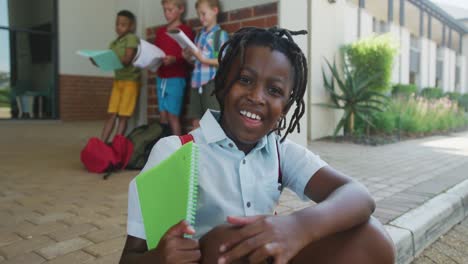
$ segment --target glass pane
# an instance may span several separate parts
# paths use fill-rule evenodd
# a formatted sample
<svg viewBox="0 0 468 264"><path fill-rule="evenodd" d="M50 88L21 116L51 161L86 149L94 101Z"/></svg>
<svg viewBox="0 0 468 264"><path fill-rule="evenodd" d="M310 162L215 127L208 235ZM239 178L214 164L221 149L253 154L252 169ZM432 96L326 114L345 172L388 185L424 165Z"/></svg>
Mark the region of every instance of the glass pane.
<svg viewBox="0 0 468 264"><path fill-rule="evenodd" d="M53 85L54 67L52 57L52 37L46 34L36 34L24 32L16 32L12 38L11 47L11 63L12 67L11 72L11 79L12 93L16 99L12 104L12 117L16 118L51 118L53 112L54 92Z"/></svg>
<svg viewBox="0 0 468 264"><path fill-rule="evenodd" d="M8 1L6 0L0 0L0 26L7 27L9 26L8 6Z"/></svg>
<svg viewBox="0 0 468 264"><path fill-rule="evenodd" d="M55 95L55 84L54 84L56 68L53 49L57 45L53 45L53 35L52 31L54 20L54 0L0 0L0 26L11 29L0 29L0 119L9 118L56 118Z"/></svg>
<svg viewBox="0 0 468 264"><path fill-rule="evenodd" d="M8 30L0 30L0 119L9 118L11 117L11 111L10 107L12 98L11 94L10 81L10 45L9 41L10 39L10 35Z"/></svg>
<svg viewBox="0 0 468 264"><path fill-rule="evenodd" d="M29 29L33 29L38 26L45 24L52 23L53 13L53 0L9 0L8 3L9 26L14 28ZM0 0L1 1L7 1L5 0Z"/></svg>

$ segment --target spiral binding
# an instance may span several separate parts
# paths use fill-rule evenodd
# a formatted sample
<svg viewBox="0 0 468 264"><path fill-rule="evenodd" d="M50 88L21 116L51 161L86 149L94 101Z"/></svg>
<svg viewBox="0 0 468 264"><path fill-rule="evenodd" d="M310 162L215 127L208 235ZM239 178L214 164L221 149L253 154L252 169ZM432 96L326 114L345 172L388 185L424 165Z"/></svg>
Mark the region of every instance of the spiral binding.
<svg viewBox="0 0 468 264"><path fill-rule="evenodd" d="M187 216L187 220L192 227L195 225L195 220L197 207L198 195L198 188L199 166L199 149L197 145L193 143L192 147L191 170L189 182L188 203L186 215Z"/></svg>

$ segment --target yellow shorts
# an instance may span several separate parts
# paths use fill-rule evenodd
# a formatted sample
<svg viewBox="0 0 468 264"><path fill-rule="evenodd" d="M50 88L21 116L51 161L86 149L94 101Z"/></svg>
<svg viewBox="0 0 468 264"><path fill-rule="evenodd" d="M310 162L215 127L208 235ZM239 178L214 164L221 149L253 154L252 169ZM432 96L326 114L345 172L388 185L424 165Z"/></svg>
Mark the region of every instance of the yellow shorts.
<svg viewBox="0 0 468 264"><path fill-rule="evenodd" d="M139 87L139 83L134 81L116 80L113 82L113 86L109 102L108 112L112 114L116 113L120 116L125 116L130 117L133 113L136 103L138 95Z"/></svg>

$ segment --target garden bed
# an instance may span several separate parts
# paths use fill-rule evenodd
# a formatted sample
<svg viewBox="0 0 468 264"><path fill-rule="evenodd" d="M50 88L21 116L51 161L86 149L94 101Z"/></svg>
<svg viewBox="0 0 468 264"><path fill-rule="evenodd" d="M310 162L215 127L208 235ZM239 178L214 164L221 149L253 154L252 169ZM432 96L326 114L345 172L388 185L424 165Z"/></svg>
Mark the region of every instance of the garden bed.
<svg viewBox="0 0 468 264"><path fill-rule="evenodd" d="M374 134L369 136L361 135L335 136L337 137L330 136L319 139L320 140L335 142L340 143L352 143L359 144L363 145L376 146L395 143L402 141L421 138L433 136L447 136L454 133L468 131L468 126L467 126L449 131L442 131L427 133L400 133L400 135L396 134Z"/></svg>

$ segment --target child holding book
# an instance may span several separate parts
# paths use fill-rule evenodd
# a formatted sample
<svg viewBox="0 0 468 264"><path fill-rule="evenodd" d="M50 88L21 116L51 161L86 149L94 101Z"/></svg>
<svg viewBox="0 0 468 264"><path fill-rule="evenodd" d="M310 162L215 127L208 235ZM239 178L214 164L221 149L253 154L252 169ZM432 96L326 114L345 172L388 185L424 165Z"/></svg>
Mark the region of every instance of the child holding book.
<svg viewBox="0 0 468 264"><path fill-rule="evenodd" d="M386 264L394 263L394 250L393 243L379 222L371 217L375 204L365 187L344 174L334 169L309 150L286 139L287 135L296 129L305 111L304 96L307 83L307 64L304 54L292 39L292 35L306 33L277 29L242 28L221 49L222 56L219 60L219 68L215 81L215 94L220 104L221 112L207 111L200 122L200 127L190 133L200 150L199 198L195 226L190 226L184 221L177 223L167 231L155 249L147 250L140 208L134 180L129 185L128 235L120 263L248 263L379 263ZM305 208L288 215L273 215L283 187L291 189L302 199L315 201L317 205ZM169 137L160 140L153 149L144 170L153 167L180 147L181 143L178 137ZM291 119L287 121L286 114L293 110ZM185 238L186 233L194 235L194 239Z"/></svg>
<svg viewBox="0 0 468 264"><path fill-rule="evenodd" d="M106 122L101 134L101 140L107 142L114 128L117 119L118 121L117 134L124 134L127 128L128 119L132 116L137 101L141 74L141 70L133 66L132 62L136 54L139 43L139 39L134 33L136 22L134 14L126 10L121 10L117 15L115 29L118 36L110 45L110 49L114 51L120 59L124 67L115 71L114 80L108 107L109 118Z"/></svg>
<svg viewBox="0 0 468 264"><path fill-rule="evenodd" d="M185 0L162 0L161 4L164 10L164 14L167 24L157 30L154 44L165 52L166 56L163 60L163 64L158 70L158 75L156 79L156 87L160 116L160 120L163 130L163 135L168 135L172 134L177 135L181 135L181 129L180 116L182 109L187 77L189 73L189 65L182 55L182 50L175 40L174 40L166 33L171 30L178 29L182 31L193 41L193 33L190 27L182 23L181 17L185 10Z"/></svg>
<svg viewBox="0 0 468 264"><path fill-rule="evenodd" d="M222 30L217 23L217 18L220 8L219 0L197 0L195 5L200 21L203 26L199 33L196 37L195 42L199 50L198 51L186 50L185 53L186 58L191 57L192 54L196 59L194 63L194 69L192 73L190 95L190 101L188 111L188 117L192 119L193 128L198 128L200 119L207 109L219 110L219 105L215 97L212 93L214 89L214 85L206 85L209 81L213 79L216 73L218 65L218 56L219 50L222 45L229 37L226 31Z"/></svg>

